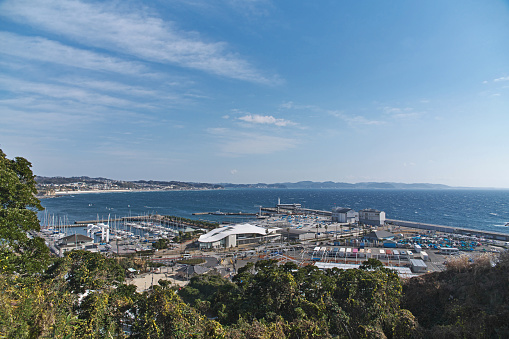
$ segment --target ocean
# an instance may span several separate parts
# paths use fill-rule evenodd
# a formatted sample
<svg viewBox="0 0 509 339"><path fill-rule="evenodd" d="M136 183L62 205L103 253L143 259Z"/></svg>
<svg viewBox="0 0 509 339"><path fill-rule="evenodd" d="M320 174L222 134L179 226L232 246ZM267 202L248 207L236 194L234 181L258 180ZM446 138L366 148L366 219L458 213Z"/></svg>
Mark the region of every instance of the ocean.
<svg viewBox="0 0 509 339"><path fill-rule="evenodd" d="M196 212L232 212L255 213L259 211L259 207L274 207L280 198L281 203L299 203L305 208L329 210L336 206L352 208L357 211L366 208L372 208L385 211L387 218L499 232L509 233L509 227L504 225L509 222L509 190L468 190L464 189L436 190L398 190L306 189L226 189L205 191L171 191L96 193L78 194L42 199L42 204L47 211L39 213L39 217L42 222L46 213L64 223L72 223L85 220L106 220L110 217L117 217L152 214L170 215L198 220L238 222L246 221L246 217L221 216L217 215L192 215Z"/></svg>

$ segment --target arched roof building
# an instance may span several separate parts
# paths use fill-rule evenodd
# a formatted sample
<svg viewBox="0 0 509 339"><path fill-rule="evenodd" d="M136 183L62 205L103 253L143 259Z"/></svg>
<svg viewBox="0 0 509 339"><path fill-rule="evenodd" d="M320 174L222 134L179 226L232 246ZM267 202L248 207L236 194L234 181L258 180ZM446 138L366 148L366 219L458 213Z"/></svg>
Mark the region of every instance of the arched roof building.
<svg viewBox="0 0 509 339"><path fill-rule="evenodd" d="M281 235L277 233L275 228L266 228L247 223L242 224L237 224L220 227L200 236L198 240L201 248L208 248L235 247L241 244L254 243L258 243L266 241L272 241L280 238Z"/></svg>

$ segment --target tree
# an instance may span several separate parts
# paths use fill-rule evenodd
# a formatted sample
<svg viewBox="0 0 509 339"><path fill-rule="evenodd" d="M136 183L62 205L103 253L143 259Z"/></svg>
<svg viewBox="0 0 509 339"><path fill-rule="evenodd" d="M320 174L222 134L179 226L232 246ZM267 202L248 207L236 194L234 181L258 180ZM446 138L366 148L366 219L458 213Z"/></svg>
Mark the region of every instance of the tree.
<svg viewBox="0 0 509 339"><path fill-rule="evenodd" d="M31 170L31 163L22 157L17 157L13 160L8 159L0 148L0 272L17 272L21 274L28 274L38 272L45 268L49 259L49 250L42 239L34 236L29 236L28 232L41 230L37 215L37 211L43 210L39 200L34 196L37 192L35 178Z"/></svg>
<svg viewBox="0 0 509 339"><path fill-rule="evenodd" d="M400 300L402 293L402 287L398 275L394 271L383 268L379 268L376 262L372 262L370 267L375 267L375 270L359 269L343 270L336 281L336 287L333 294L334 301L348 317L338 314L343 320L338 321L337 331L343 330L349 333L351 337L374 337L384 333L392 333L401 312L400 305ZM411 326L407 326L404 322L399 325L398 332L403 332L407 330L411 330Z"/></svg>
<svg viewBox="0 0 509 339"><path fill-rule="evenodd" d="M161 238L156 241L156 242L152 244L153 248L160 250L168 248L168 246L170 242L170 240L165 238Z"/></svg>
<svg viewBox="0 0 509 339"><path fill-rule="evenodd" d="M131 334L131 338L222 338L224 330L220 324L201 315L194 309L183 302L173 289L164 289L156 285L152 291L144 292L135 304L136 312L136 316L132 321Z"/></svg>

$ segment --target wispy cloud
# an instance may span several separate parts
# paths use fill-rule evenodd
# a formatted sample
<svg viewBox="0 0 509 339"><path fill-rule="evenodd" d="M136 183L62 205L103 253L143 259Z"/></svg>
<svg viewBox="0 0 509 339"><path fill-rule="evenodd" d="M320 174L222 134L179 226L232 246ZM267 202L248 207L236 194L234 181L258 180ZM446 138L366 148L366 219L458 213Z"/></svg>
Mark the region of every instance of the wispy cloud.
<svg viewBox="0 0 509 339"><path fill-rule="evenodd" d="M270 135L247 132L240 132L225 128L212 128L208 130L209 134L216 138L219 146L221 155L226 156L237 156L250 155L271 154L287 150L296 147L299 143L296 139Z"/></svg>
<svg viewBox="0 0 509 339"><path fill-rule="evenodd" d="M280 79L276 76L267 77L246 60L230 50L229 46L223 42L210 42L195 32L188 32L178 29L175 23L163 20L157 15L144 8L133 8L118 2L110 3L95 2L90 3L73 0L66 1L48 0L35 1L29 0L7 0L0 7L0 15L17 22L26 23L36 27L71 39L81 44L123 53L148 61L173 64L182 67L194 69L225 77L258 83L271 84L279 83Z"/></svg>
<svg viewBox="0 0 509 339"><path fill-rule="evenodd" d="M254 114L255 115L248 114L246 115L238 118L238 121L239 120L250 123L256 124L260 124L273 125L281 127L292 125L295 125L295 123L291 121L283 119L279 119L272 116L265 116Z"/></svg>
<svg viewBox="0 0 509 339"><path fill-rule="evenodd" d="M420 116L424 113L420 112L415 112L414 108L408 107L402 108L386 106L382 108L382 109L384 113L395 119L404 119L415 118Z"/></svg>
<svg viewBox="0 0 509 339"><path fill-rule="evenodd" d="M362 116L358 115L348 114L341 110L335 110L325 109L318 106L312 105L306 105L298 104L291 102L286 102L280 105L280 109L295 110L305 111L312 112L319 115L329 115L340 119L344 121L350 125L381 125L386 123L380 120L372 119Z"/></svg>
<svg viewBox="0 0 509 339"><path fill-rule="evenodd" d="M349 115L342 111L338 111L330 110L326 112L330 115L338 118L341 119L350 125L382 125L386 123L387 122L379 120L373 119L369 119L363 116L357 115Z"/></svg>
<svg viewBox="0 0 509 339"><path fill-rule="evenodd" d="M39 37L28 37L4 32L0 32L0 45L5 47L0 49L0 53L9 55L20 58L45 62L91 70L114 72L124 74L140 74L146 71L146 67L139 63L126 61L113 57L103 55L85 50L64 45L58 42Z"/></svg>
<svg viewBox="0 0 509 339"><path fill-rule="evenodd" d="M114 107L141 107L148 108L151 106L124 99L98 93L80 88L67 86L62 86L54 84L20 80L5 76L0 76L0 87L15 93L23 95L37 95L46 98L56 99L62 101L69 100L94 105L98 105Z"/></svg>
<svg viewBox="0 0 509 339"><path fill-rule="evenodd" d="M95 91L103 93L103 92L126 96L133 98L134 97L141 99L151 100L153 103L157 98L157 101L164 100L171 100L172 102L183 101L182 95L172 94L166 90L164 91L156 90L152 88L140 87L114 81L91 79L93 78L79 77L67 77L54 80L60 83L72 86L89 89Z"/></svg>
<svg viewBox="0 0 509 339"><path fill-rule="evenodd" d="M507 76L503 77L497 78L493 80L494 82L509 81L509 76Z"/></svg>
<svg viewBox="0 0 509 339"><path fill-rule="evenodd" d="M282 103L279 107L281 108L279 109L288 109L305 110L318 111L322 111L324 110L319 107L314 105L307 105L297 104L291 101L290 101Z"/></svg>

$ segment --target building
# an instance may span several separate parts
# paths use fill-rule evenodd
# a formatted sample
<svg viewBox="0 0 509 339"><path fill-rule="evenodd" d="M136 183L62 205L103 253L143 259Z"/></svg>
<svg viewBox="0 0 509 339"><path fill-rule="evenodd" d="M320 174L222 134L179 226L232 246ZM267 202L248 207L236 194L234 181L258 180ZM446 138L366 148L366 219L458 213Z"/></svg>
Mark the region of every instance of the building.
<svg viewBox="0 0 509 339"><path fill-rule="evenodd" d="M396 237L395 236L393 233L381 230L377 231L373 231L368 234L364 236L364 240L365 239L369 241L377 241L392 240Z"/></svg>
<svg viewBox="0 0 509 339"><path fill-rule="evenodd" d="M198 240L201 249L218 248L223 248L235 247L242 244L258 243L275 241L280 239L281 235L277 233L277 229L270 229L254 225L247 223L242 224L230 225L218 228L200 236Z"/></svg>
<svg viewBox="0 0 509 339"><path fill-rule="evenodd" d="M376 210L374 209L364 209L359 211L359 223L369 225L377 226L384 225L386 217L385 216L385 212Z"/></svg>
<svg viewBox="0 0 509 339"><path fill-rule="evenodd" d="M80 234L73 234L75 235L70 235L63 238L58 242L57 246L60 252L60 255L63 256L65 252L73 250L81 250L85 249L94 245L94 239L90 237Z"/></svg>
<svg viewBox="0 0 509 339"><path fill-rule="evenodd" d="M178 268L176 275L182 278L187 279L191 279L193 276L198 275L205 274L211 270L210 268L200 265L187 265L183 267L179 269Z"/></svg>
<svg viewBox="0 0 509 339"><path fill-rule="evenodd" d="M411 264L411 268L412 272L417 273L427 273L427 266L423 260L419 259L410 259Z"/></svg>
<svg viewBox="0 0 509 339"><path fill-rule="evenodd" d="M350 208L339 207L335 207L332 211L332 222L345 223L349 223L353 224L359 221L359 213L356 212Z"/></svg>
<svg viewBox="0 0 509 339"><path fill-rule="evenodd" d="M316 238L316 236L315 232L306 231L301 229L289 228L289 230L283 229L279 231L283 236L284 238L288 238L289 241L301 241L308 240Z"/></svg>

